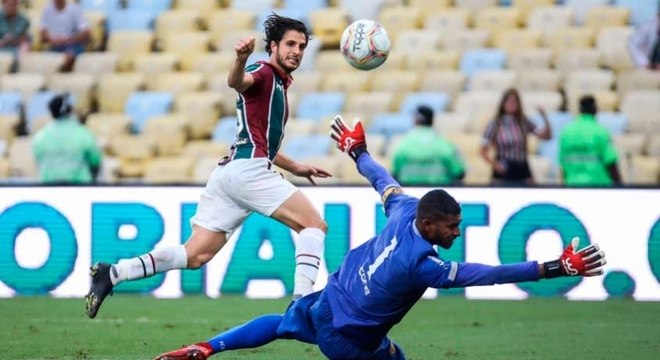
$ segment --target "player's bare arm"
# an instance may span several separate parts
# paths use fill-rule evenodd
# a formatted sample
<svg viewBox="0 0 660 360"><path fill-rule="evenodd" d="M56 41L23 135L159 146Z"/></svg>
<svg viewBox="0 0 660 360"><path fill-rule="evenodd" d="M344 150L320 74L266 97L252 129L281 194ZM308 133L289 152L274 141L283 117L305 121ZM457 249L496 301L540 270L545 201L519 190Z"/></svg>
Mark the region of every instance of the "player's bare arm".
<svg viewBox="0 0 660 360"><path fill-rule="evenodd" d="M236 58L233 63L228 76L228 86L234 89L238 92L243 92L251 86L255 82L251 74L245 74L245 68L248 57L253 53L255 45L255 40L254 36L239 40L235 45Z"/></svg>
<svg viewBox="0 0 660 360"><path fill-rule="evenodd" d="M325 178L333 176L329 172L321 168L305 164L301 164L296 162L290 158L282 154L278 153L273 160L274 164L283 169L297 176L307 178L313 185L317 185L316 184L313 177Z"/></svg>

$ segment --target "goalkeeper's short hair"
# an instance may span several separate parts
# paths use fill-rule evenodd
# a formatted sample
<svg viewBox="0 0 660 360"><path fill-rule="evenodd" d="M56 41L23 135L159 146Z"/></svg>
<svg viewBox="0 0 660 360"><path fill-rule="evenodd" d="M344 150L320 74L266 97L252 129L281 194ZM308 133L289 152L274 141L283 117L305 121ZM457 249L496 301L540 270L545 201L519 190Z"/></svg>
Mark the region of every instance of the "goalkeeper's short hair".
<svg viewBox="0 0 660 360"><path fill-rule="evenodd" d="M420 200L417 207L416 214L418 219L433 218L433 219L447 215L456 215L460 214L461 210L459 203L449 194L445 190L439 189L438 189L427 192Z"/></svg>

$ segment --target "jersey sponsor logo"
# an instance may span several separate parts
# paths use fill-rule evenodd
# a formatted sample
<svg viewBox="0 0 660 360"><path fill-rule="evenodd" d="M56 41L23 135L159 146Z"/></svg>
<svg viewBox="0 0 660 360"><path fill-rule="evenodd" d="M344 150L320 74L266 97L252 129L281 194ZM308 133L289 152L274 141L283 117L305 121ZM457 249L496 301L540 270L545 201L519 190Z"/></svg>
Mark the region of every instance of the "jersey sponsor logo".
<svg viewBox="0 0 660 360"><path fill-rule="evenodd" d="M440 266L444 266L445 265L444 260L443 262L440 258L433 256L428 256L429 259L436 263Z"/></svg>

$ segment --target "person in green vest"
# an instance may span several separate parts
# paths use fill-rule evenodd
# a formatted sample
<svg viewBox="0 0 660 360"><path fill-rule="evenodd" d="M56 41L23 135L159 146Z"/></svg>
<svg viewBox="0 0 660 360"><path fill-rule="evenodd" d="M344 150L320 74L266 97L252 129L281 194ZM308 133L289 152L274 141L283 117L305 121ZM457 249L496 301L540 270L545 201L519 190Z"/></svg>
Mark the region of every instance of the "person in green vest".
<svg viewBox="0 0 660 360"><path fill-rule="evenodd" d="M421 104L416 110L414 115L415 127L399 141L393 153L393 175L401 184L409 186L430 186L456 184L462 182L465 170L464 164L454 145L433 130L434 111L429 107Z"/></svg>
<svg viewBox="0 0 660 360"><path fill-rule="evenodd" d="M33 142L33 150L38 169L40 182L50 184L88 184L94 182L102 161L102 152L96 141L94 134L87 128L80 123L73 111L73 105L68 93L54 96L48 105L51 114L54 120L36 133Z"/></svg>
<svg viewBox="0 0 660 360"><path fill-rule="evenodd" d="M561 176L564 186L610 186L614 184L621 185L621 177L617 166L618 154L611 141L611 136L607 129L596 121L597 106L595 98L590 95L582 97L579 101L580 113L573 122L567 125L560 134L559 143L559 160Z"/></svg>

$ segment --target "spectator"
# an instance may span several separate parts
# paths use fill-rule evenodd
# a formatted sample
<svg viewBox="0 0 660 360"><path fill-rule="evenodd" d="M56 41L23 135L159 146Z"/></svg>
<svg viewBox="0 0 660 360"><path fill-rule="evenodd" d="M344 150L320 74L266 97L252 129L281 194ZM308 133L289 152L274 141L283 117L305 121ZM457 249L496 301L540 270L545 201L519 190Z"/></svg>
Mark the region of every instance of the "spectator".
<svg viewBox="0 0 660 360"><path fill-rule="evenodd" d="M81 184L92 183L95 179L101 163L102 155L101 151L92 132L81 124L73 113L73 107L70 98L66 93L54 97L49 103L49 109L54 120L36 133L33 144L33 148L39 172L40 180L45 183L68 184Z"/></svg>
<svg viewBox="0 0 660 360"><path fill-rule="evenodd" d="M464 165L455 148L450 142L436 133L432 128L434 117L433 110L427 106L419 106L414 115L415 126L398 144L394 151L393 160L393 175L402 185L445 185L460 182L464 175Z"/></svg>
<svg viewBox="0 0 660 360"><path fill-rule="evenodd" d="M493 168L493 185L511 185L516 186L533 184L533 180L527 157L528 150L527 141L527 135L531 133L544 140L551 139L551 129L544 109L539 106L538 110L542 116L544 124L543 128L539 129L528 118L523 112L519 92L515 89L509 89L503 93L495 119L488 124L484 133L481 149L481 155ZM489 147L495 148L495 158L491 158L489 154Z"/></svg>
<svg viewBox="0 0 660 360"><path fill-rule="evenodd" d="M634 31L628 39L627 44L630 54L635 65L639 68L647 68L653 70L660 70L660 4L659 4L656 17L644 24L639 25Z"/></svg>
<svg viewBox="0 0 660 360"><path fill-rule="evenodd" d="M608 186L614 184L621 184L621 179L617 164L617 153L611 142L610 135L607 129L596 121L597 105L593 96L588 95L581 98L579 103L580 112L575 121L569 124L562 130L559 140L559 159L562 182L568 186Z"/></svg>
<svg viewBox="0 0 660 360"><path fill-rule="evenodd" d="M0 51L7 52L11 52L16 55L29 49L29 40L28 31L30 24L29 20L24 16L18 12L18 0L2 0L2 5L3 9L0 13Z"/></svg>
<svg viewBox="0 0 660 360"><path fill-rule="evenodd" d="M89 25L85 18L81 9L76 3L67 3L67 0L53 0L50 4L46 5L43 11L41 19L41 36L43 41L47 43L50 51L61 52L66 54L66 60L61 71L71 71L76 56L84 51L87 43L90 38L90 32Z"/></svg>

